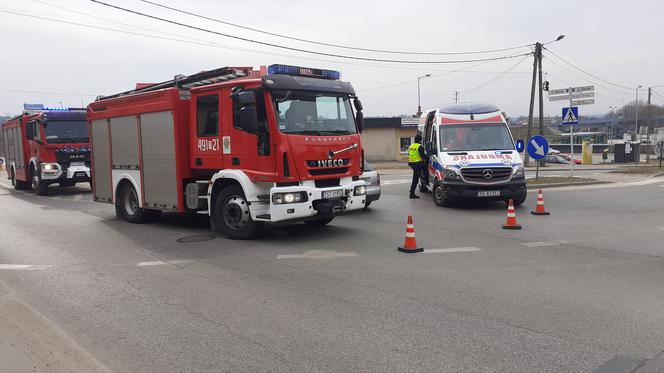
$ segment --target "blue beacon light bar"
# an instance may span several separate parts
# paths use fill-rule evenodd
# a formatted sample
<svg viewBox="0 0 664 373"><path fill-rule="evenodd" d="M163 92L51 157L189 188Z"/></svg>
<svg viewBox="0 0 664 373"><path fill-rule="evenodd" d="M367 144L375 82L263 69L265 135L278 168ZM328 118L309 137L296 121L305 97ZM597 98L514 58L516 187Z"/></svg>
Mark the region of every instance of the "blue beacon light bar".
<svg viewBox="0 0 664 373"><path fill-rule="evenodd" d="M341 75L339 71L320 69L310 68L278 64L274 64L269 66L267 70L268 74L281 74L303 76L323 78L327 79L336 80L340 79Z"/></svg>

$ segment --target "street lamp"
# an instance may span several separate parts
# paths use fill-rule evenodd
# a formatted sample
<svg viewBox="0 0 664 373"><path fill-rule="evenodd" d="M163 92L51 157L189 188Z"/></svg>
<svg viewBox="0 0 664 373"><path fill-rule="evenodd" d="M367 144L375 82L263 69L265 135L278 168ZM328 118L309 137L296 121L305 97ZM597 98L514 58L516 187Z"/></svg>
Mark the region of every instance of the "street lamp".
<svg viewBox="0 0 664 373"><path fill-rule="evenodd" d="M420 87L420 79L425 78L431 77L431 74L428 73L424 75L417 78L418 92L418 107L417 114L418 118L422 113L421 110L421 106Z"/></svg>
<svg viewBox="0 0 664 373"><path fill-rule="evenodd" d="M642 85L638 85L635 90L636 92L635 112L635 142L638 138L638 94L639 88L642 88Z"/></svg>

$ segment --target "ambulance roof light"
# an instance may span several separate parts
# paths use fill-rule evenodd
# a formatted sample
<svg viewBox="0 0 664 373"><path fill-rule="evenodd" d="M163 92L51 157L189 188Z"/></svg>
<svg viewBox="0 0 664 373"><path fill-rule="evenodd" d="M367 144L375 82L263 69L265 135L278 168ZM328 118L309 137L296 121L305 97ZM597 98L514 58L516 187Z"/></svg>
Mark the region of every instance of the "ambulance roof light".
<svg viewBox="0 0 664 373"><path fill-rule="evenodd" d="M341 75L339 71L320 69L303 67L287 65L278 64L274 64L269 66L267 70L268 74L281 74L301 76L314 77L327 79L336 80L340 79Z"/></svg>

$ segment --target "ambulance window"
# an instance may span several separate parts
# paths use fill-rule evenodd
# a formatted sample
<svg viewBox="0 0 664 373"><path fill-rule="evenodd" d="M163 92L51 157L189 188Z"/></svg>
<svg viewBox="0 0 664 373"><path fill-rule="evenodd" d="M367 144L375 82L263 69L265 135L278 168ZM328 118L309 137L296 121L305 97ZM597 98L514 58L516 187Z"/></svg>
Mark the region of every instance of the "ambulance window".
<svg viewBox="0 0 664 373"><path fill-rule="evenodd" d="M213 136L218 135L219 111L219 95L213 95L201 96L197 98L197 133L199 137L206 136Z"/></svg>
<svg viewBox="0 0 664 373"><path fill-rule="evenodd" d="M435 126L433 126L432 131L432 135L430 140L431 142L431 148L433 152L437 152L437 130Z"/></svg>

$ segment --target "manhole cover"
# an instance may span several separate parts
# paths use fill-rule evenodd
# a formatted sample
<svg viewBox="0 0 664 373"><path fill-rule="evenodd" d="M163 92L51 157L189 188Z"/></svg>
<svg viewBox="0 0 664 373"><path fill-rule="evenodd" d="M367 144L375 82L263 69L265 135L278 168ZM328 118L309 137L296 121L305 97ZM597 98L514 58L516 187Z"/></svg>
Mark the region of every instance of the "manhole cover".
<svg viewBox="0 0 664 373"><path fill-rule="evenodd" d="M199 234L197 235L193 235L182 237L177 239L177 242L184 243L194 243L208 241L213 240L216 236L213 234Z"/></svg>

